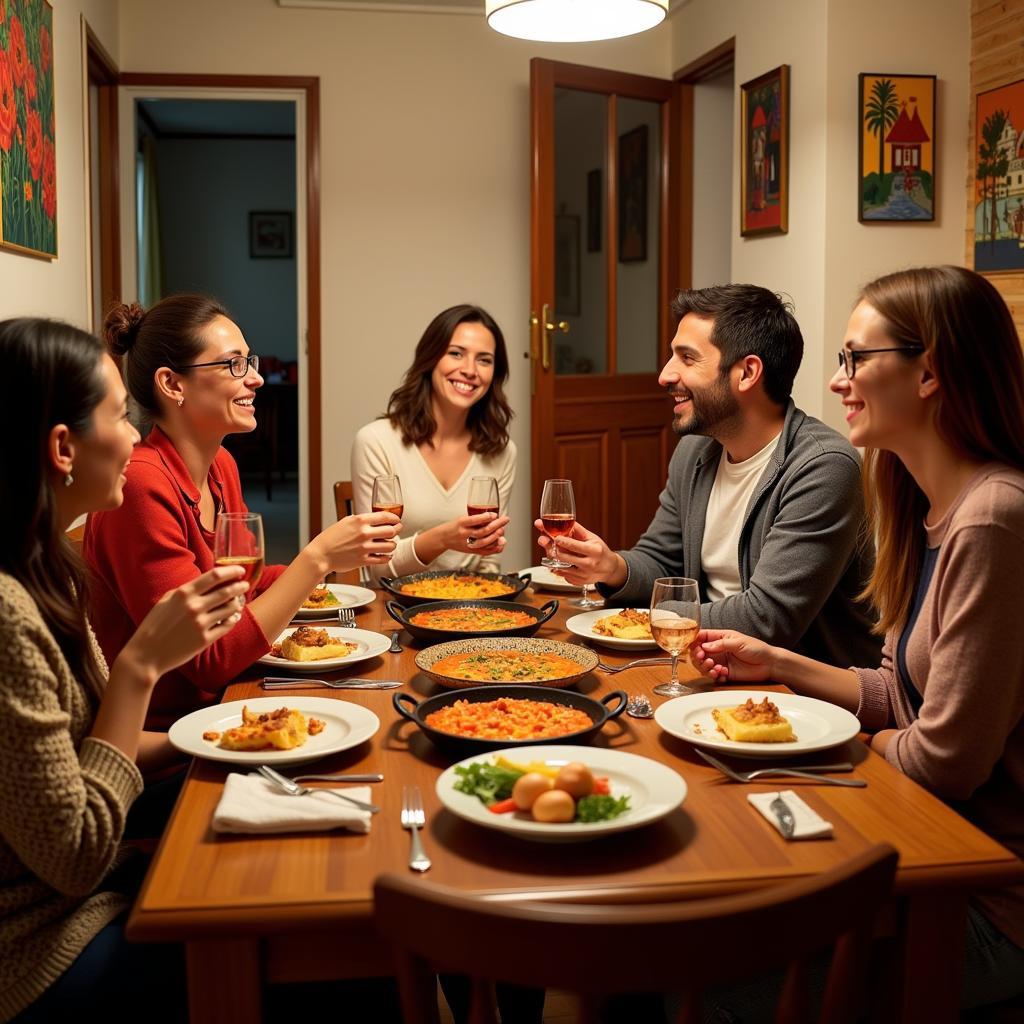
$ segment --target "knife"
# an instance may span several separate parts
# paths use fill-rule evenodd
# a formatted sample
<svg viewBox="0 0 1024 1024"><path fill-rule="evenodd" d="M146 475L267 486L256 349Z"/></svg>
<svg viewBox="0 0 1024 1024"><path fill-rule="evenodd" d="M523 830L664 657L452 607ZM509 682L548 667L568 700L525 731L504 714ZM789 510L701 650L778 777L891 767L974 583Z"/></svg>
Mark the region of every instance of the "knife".
<svg viewBox="0 0 1024 1024"><path fill-rule="evenodd" d="M793 837L795 830L795 819L791 809L782 798L779 794L769 805L769 809L774 813L778 821L783 836L788 839Z"/></svg>
<svg viewBox="0 0 1024 1024"><path fill-rule="evenodd" d="M260 686L266 690L319 687L325 687L335 689L358 689L362 690L391 689L397 688L402 685L401 681L357 678L332 681L310 678L265 677Z"/></svg>

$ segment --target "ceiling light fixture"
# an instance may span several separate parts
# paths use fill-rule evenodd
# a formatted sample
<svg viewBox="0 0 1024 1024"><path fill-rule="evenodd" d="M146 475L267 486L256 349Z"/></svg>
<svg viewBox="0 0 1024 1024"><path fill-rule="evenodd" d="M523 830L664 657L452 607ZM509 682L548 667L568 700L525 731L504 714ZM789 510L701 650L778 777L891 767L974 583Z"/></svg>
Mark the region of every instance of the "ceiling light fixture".
<svg viewBox="0 0 1024 1024"><path fill-rule="evenodd" d="M670 0L485 0L486 19L491 28L506 35L535 41L558 42L594 41L631 35L654 27L664 21Z"/></svg>

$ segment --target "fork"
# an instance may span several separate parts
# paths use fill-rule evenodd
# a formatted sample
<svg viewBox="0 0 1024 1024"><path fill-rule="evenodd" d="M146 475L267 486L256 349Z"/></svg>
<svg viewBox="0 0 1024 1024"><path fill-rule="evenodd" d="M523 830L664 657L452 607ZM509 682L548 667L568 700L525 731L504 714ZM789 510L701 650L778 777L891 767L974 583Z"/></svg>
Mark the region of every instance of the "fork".
<svg viewBox="0 0 1024 1024"><path fill-rule="evenodd" d="M422 803L421 794L418 786L403 786L402 798L401 821L402 827L411 831L411 846L409 866L413 871L426 872L431 866L431 861L426 855L423 849L418 829L425 826L425 814Z"/></svg>
<svg viewBox="0 0 1024 1024"><path fill-rule="evenodd" d="M303 786L282 775L267 765L259 765L257 770L262 776L291 796L303 796L319 792L327 792L360 808L374 814L381 810L378 806L348 796L335 789L315 790L309 787Z"/></svg>
<svg viewBox="0 0 1024 1024"><path fill-rule="evenodd" d="M361 689L365 690L382 689L392 689L400 687L402 683L396 680L384 680L353 678L342 680L328 680L312 678L265 677L260 686L265 690L288 689L317 687L321 686L336 689Z"/></svg>
<svg viewBox="0 0 1024 1024"><path fill-rule="evenodd" d="M857 779L848 780L831 778L814 773L822 771L840 771L852 769L852 765L847 763L834 765L808 766L804 769L780 767L771 767L742 772L733 769L700 748L694 748L697 754L708 763L733 780L742 783L752 782L764 776L775 775L798 777L811 780L821 785L830 785L859 788L866 787L867 783L863 780Z"/></svg>
<svg viewBox="0 0 1024 1024"><path fill-rule="evenodd" d="M632 661L623 665L615 666L609 665L599 660L596 667L602 671L609 674L614 674L643 665L668 664L672 661L667 657L652 657Z"/></svg>
<svg viewBox="0 0 1024 1024"><path fill-rule="evenodd" d="M355 614L352 608L338 608L338 618L340 626L345 627L355 627L356 623Z"/></svg>

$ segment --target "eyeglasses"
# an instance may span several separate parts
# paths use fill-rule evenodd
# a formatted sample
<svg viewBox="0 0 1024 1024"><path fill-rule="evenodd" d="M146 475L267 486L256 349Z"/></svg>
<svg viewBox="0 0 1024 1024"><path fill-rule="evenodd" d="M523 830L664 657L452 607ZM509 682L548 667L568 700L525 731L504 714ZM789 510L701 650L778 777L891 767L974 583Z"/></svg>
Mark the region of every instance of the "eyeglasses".
<svg viewBox="0 0 1024 1024"><path fill-rule="evenodd" d="M233 377L242 378L246 376L250 368L257 373L259 368L259 356L254 354L247 356L238 355L229 359L179 366L173 369L180 371L185 369L215 366L228 366Z"/></svg>
<svg viewBox="0 0 1024 1024"><path fill-rule="evenodd" d="M859 349L853 350L841 349L838 354L839 364L845 371L848 378L853 379L856 373L857 359L863 355L887 352L909 352L920 353L924 351L924 346L902 346L900 347L892 347L868 349Z"/></svg>

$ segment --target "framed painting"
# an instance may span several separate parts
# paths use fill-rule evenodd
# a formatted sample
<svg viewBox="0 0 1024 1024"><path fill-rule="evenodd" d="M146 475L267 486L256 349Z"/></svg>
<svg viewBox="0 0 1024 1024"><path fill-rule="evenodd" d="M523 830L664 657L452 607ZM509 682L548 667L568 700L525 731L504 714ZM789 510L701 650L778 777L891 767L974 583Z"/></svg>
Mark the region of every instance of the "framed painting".
<svg viewBox="0 0 1024 1024"><path fill-rule="evenodd" d="M619 247L618 258L620 262L644 261L647 257L647 229L648 129L646 125L641 125L621 135L618 141L618 183L619 187L618 206Z"/></svg>
<svg viewBox="0 0 1024 1024"><path fill-rule="evenodd" d="M52 260L57 257L57 213L54 106L53 9L48 0L35 0L15 6L0 0L0 247Z"/></svg>
<svg viewBox="0 0 1024 1024"><path fill-rule="evenodd" d="M252 211L249 215L249 245L251 258L291 258L293 254L292 212L286 211Z"/></svg>
<svg viewBox="0 0 1024 1024"><path fill-rule="evenodd" d="M555 216L555 308L559 314L570 315L578 315L580 311L580 219L576 215L560 214Z"/></svg>
<svg viewBox="0 0 1024 1024"><path fill-rule="evenodd" d="M860 73L859 78L859 182L858 219L864 223L933 221L935 192L936 76L871 73Z"/></svg>
<svg viewBox="0 0 1024 1024"><path fill-rule="evenodd" d="M790 65L781 66L741 85L741 236L788 232L789 107Z"/></svg>
<svg viewBox="0 0 1024 1024"><path fill-rule="evenodd" d="M1024 272L1024 156L1019 148L1024 140L1024 79L977 94L972 158L974 169L973 220L974 238L974 269L981 273Z"/></svg>

